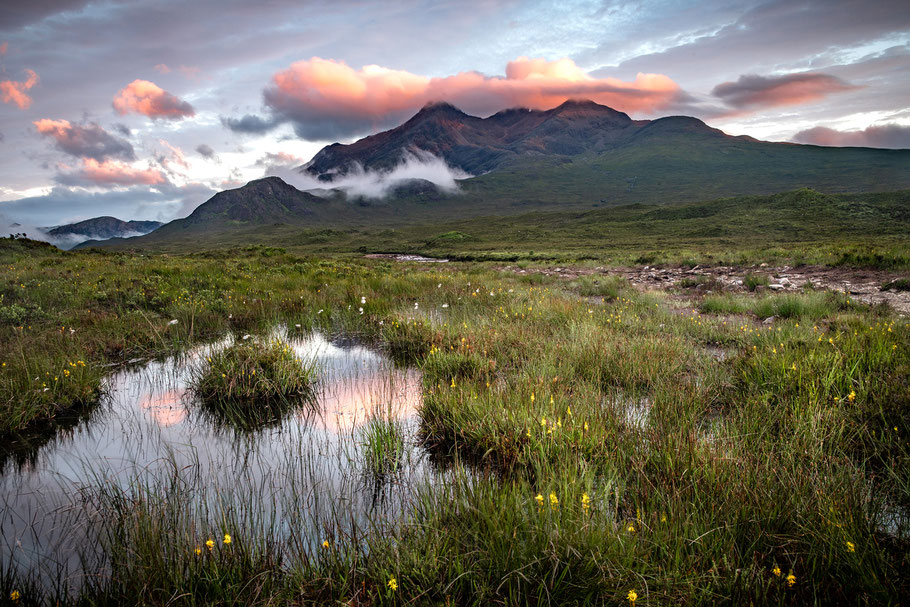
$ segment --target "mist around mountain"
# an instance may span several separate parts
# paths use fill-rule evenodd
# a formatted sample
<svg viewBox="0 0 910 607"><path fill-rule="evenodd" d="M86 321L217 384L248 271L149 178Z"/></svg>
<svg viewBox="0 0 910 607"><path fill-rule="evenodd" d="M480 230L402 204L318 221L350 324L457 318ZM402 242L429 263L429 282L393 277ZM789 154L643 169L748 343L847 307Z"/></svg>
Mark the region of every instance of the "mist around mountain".
<svg viewBox="0 0 910 607"><path fill-rule="evenodd" d="M100 241L116 238L125 238L145 235L164 225L161 221L125 221L109 216L102 216L64 225L54 227L38 228L48 241L60 248L68 249L89 240Z"/></svg>

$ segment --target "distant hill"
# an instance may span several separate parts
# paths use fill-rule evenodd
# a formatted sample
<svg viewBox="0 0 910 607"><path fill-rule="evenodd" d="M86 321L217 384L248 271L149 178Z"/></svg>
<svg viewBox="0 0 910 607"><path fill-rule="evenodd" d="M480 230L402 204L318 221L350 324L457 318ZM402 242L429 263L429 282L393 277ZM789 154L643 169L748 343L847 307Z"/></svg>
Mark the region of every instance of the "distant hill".
<svg viewBox="0 0 910 607"><path fill-rule="evenodd" d="M125 221L109 216L104 216L55 227L40 228L47 235L52 242L61 248L69 248L87 240L105 240L113 238L121 238L148 234L163 225L163 222L151 221Z"/></svg>
<svg viewBox="0 0 910 607"><path fill-rule="evenodd" d="M828 194L880 192L910 188L910 150L824 147L759 141L749 137L731 137L693 117L674 116L651 120L632 120L628 115L589 101L569 101L551 110L508 109L483 119L469 115L444 102L427 106L402 125L346 145L334 144L324 148L298 170L325 183L325 188L303 193L276 176L257 180L242 187L217 194L186 218L169 223L145 237L126 239L129 246L165 247L181 242L193 247L200 242L238 242L246 233L252 240L284 228L347 229L382 226L392 229L486 216L509 216L533 212L579 211L637 203L665 205L737 196L756 196L807 188ZM385 189L389 194L384 199L347 197L338 188L340 175L361 180L390 173L410 151L418 158L432 154L454 168L477 176L458 181L459 192L446 192L424 179L407 179ZM121 240L110 240L105 246L121 246Z"/></svg>

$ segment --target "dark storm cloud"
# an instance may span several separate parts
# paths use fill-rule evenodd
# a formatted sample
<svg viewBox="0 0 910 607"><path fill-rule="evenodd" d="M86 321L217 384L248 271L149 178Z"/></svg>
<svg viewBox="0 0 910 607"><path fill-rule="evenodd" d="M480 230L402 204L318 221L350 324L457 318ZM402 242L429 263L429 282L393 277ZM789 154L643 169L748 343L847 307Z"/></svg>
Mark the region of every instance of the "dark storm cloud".
<svg viewBox="0 0 910 607"><path fill-rule="evenodd" d="M794 142L825 146L841 146L864 147L899 149L910 149L910 126L893 124L871 126L863 130L849 131L842 131L825 127L817 127L801 131L792 138Z"/></svg>
<svg viewBox="0 0 910 607"><path fill-rule="evenodd" d="M239 118L222 117L221 121L223 125L232 131L244 134L263 134L273 130L282 124L282 120L276 119L271 117L267 118L252 114L247 114Z"/></svg>
<svg viewBox="0 0 910 607"><path fill-rule="evenodd" d="M820 73L799 73L773 77L765 77L753 74L740 76L738 80L717 85L712 91L712 95L721 99L734 108L747 109L801 104L821 99L832 93L847 91L858 88L834 76Z"/></svg>
<svg viewBox="0 0 910 607"><path fill-rule="evenodd" d="M135 153L132 145L126 140L113 136L96 123L90 123L86 125L74 125L65 120L55 120L43 119L34 122L35 126L40 134L55 140L55 147L61 151L72 156L83 158L90 158L100 161L110 158L118 158L122 160L135 160Z"/></svg>

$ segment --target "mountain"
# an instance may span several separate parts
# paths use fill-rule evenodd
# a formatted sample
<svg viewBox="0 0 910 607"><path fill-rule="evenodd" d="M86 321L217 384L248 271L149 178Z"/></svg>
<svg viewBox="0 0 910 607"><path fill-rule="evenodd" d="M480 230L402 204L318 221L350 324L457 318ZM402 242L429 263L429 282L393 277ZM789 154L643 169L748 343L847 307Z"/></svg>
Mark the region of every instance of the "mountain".
<svg viewBox="0 0 910 607"><path fill-rule="evenodd" d="M283 237L306 230L400 229L405 226L430 225L476 217L501 217L536 212L579 211L637 203L667 205L737 196L757 196L808 188L827 194L881 192L910 188L910 150L823 147L758 141L750 137L728 135L693 117L673 116L650 120L632 120L628 115L589 101L570 101L550 110L508 109L486 118L473 117L446 103L429 104L401 126L345 145L335 143L324 148L298 170L325 183L324 189L302 192L277 177L269 177L215 195L186 218L168 224L144 237L108 241L100 246L195 247ZM455 193L435 185L423 174L405 171L406 178L389 184L389 175L410 152L419 165L431 154L453 168L476 176L458 181ZM347 196L339 189L370 180L383 182L384 199Z"/></svg>
<svg viewBox="0 0 910 607"><path fill-rule="evenodd" d="M109 216L104 216L73 223L54 227L40 228L49 238L53 243L63 248L69 248L79 243L89 240L103 240L148 234L163 225L163 222L151 221L125 221Z"/></svg>
<svg viewBox="0 0 910 607"><path fill-rule="evenodd" d="M328 183L354 169L386 171L396 166L408 151L421 150L444 159L447 165L478 177L462 182L462 201L466 207L476 204L499 213L506 209L525 210L575 204L620 204L642 202L696 201L725 196L767 194L807 187L828 192L886 191L910 187L910 150L824 147L759 141L747 136L730 136L693 117L673 116L650 120L632 120L628 115L590 101L569 101L551 110L508 109L486 118L473 117L446 103L428 105L401 126L364 138L349 145L335 144L325 147L299 170Z"/></svg>
<svg viewBox="0 0 910 607"><path fill-rule="evenodd" d="M151 243L172 241L187 238L189 242L200 237L222 232L233 232L247 228L259 228L263 226L286 225L305 226L326 221L325 212L334 199L321 197L298 190L277 177L267 177L252 181L242 187L220 192L198 207L188 217L171 221L145 237L113 239L106 242L91 241L80 244L78 248L117 245L125 243L131 246L139 246Z"/></svg>
<svg viewBox="0 0 910 607"><path fill-rule="evenodd" d="M367 170L390 170L401 161L402 151L419 150L445 159L449 166L474 175L494 170L511 160L523 156L574 155L589 151L602 151L629 137L648 121L633 121L628 115L590 101L569 101L547 112L519 108L507 109L484 119L468 115L448 103L438 103L427 105L411 119L399 127L367 137L348 145L334 144L323 148L302 170L326 182L350 171L355 164ZM702 123L705 130L715 131Z"/></svg>

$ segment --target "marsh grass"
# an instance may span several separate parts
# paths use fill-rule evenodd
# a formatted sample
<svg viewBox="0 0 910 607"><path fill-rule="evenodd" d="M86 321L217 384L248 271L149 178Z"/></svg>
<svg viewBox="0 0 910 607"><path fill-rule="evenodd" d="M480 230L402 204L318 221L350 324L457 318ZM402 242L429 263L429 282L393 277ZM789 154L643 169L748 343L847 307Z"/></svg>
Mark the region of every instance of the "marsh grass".
<svg viewBox="0 0 910 607"><path fill-rule="evenodd" d="M361 434L360 443L362 451L364 470L376 478L381 478L393 474L401 468L404 464L407 453L407 448L404 430L400 421L394 419L392 415L380 413L371 417L360 430Z"/></svg>
<svg viewBox="0 0 910 607"><path fill-rule="evenodd" d="M97 518L104 551L118 572L66 600L91 604L191 602L233 604L628 604L628 592L635 589L638 604L900 604L910 592L908 520L910 509L910 328L906 320L825 292L707 296L696 312L671 310L669 297L623 288L617 297L593 303L575 287L541 275L528 279L476 266L414 267L406 273L386 262L302 259L284 253L248 251L221 257L139 258L69 255L49 266L30 256L11 261L16 284L36 285L14 296L46 310L52 320L23 333L21 349L27 354L53 339L57 321L76 316L74 344L100 363L116 353L163 350L224 333L241 313L247 326L281 322L339 330L383 342L398 361L417 365L423 373L423 404L419 412L421 442L451 474L442 482L399 485L412 496L400 520L357 519L344 502L333 506L336 517L316 527L296 524L314 516L319 492L296 482L266 488L274 501L261 508L228 487L206 509L192 506L193 478L136 489L88 488L115 506ZM401 436L379 419L374 431L375 469L386 468ZM224 532L233 534L240 557L218 551L197 562L193 547ZM61 307L48 291L70 289L66 271L92 277ZM3 359L20 374L14 332L5 326ZM0 592L26 586L27 575L0 575ZM126 293L133 280L152 286L140 296ZM710 344L722 344L727 354L721 361L710 353ZM288 457L288 475L307 464ZM255 389L238 383L238 396ZM290 539L275 532L291 527Z"/></svg>
<svg viewBox="0 0 910 607"><path fill-rule="evenodd" d="M743 285L748 291L753 292L759 287L767 287L770 283L770 278L765 274L758 274L749 272L743 277Z"/></svg>
<svg viewBox="0 0 910 607"><path fill-rule="evenodd" d="M224 423L239 428L256 428L267 422L279 420L283 414L301 402L313 396L316 373L314 363L301 361L294 353L289 344L277 339L262 341L250 338L217 350L194 370L192 382L193 391L207 412Z"/></svg>

